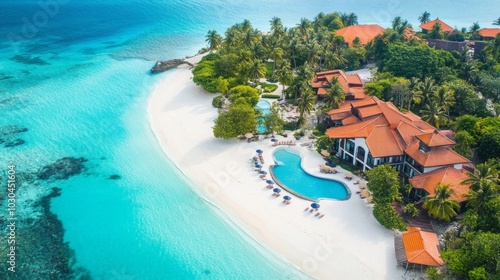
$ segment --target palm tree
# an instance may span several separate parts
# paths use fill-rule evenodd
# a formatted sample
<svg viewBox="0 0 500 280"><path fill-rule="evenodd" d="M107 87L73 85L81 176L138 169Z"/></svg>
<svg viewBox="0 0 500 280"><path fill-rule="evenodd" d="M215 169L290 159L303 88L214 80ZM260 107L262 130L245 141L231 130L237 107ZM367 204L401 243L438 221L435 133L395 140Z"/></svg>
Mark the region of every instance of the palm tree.
<svg viewBox="0 0 500 280"><path fill-rule="evenodd" d="M342 13L340 16L342 22L344 26L358 25L358 18L356 14L352 13L346 14L348 13Z"/></svg>
<svg viewBox="0 0 500 280"><path fill-rule="evenodd" d="M249 20L245 19L241 24L241 28L243 32L247 32L251 30L252 28L251 22Z"/></svg>
<svg viewBox="0 0 500 280"><path fill-rule="evenodd" d="M340 104L345 98L345 93L342 87L338 81L338 77L335 77L332 81L326 95L323 98L325 105L327 109L335 109L339 108Z"/></svg>
<svg viewBox="0 0 500 280"><path fill-rule="evenodd" d="M260 60L256 59L252 61L251 61L249 66L247 70L248 70L248 73L249 77L254 78L256 82L257 80L258 79L264 77L267 69L266 68L265 66Z"/></svg>
<svg viewBox="0 0 500 280"><path fill-rule="evenodd" d="M310 88L306 86L302 88L303 91L301 96L297 100L297 106L300 114L299 119L302 119L305 113L309 114L312 110L316 101L316 96L315 98L314 94Z"/></svg>
<svg viewBox="0 0 500 280"><path fill-rule="evenodd" d="M409 98L408 103L408 111L410 111L412 102L419 103L421 102L422 95L420 90L422 86L422 83L419 78L413 77L410 79L410 83L409 87L411 95L411 98Z"/></svg>
<svg viewBox="0 0 500 280"><path fill-rule="evenodd" d="M392 29L395 30L400 26L402 22L402 18L399 16L395 17L392 21Z"/></svg>
<svg viewBox="0 0 500 280"><path fill-rule="evenodd" d="M435 102L432 101L426 104L425 103L424 109L420 110L420 114L421 114L423 120L434 126L435 126L438 130L441 123L445 122L448 118L445 108L444 108L440 106Z"/></svg>
<svg viewBox="0 0 500 280"><path fill-rule="evenodd" d="M278 81L279 82L283 85L282 96L283 100L285 98L284 95L285 90L287 85L290 85L293 79L293 73L290 66L290 62L288 61L284 61L281 66L275 73L276 76Z"/></svg>
<svg viewBox="0 0 500 280"><path fill-rule="evenodd" d="M420 87L420 91L422 98L423 103L428 103L431 101L431 97L437 89L437 86L434 79L429 77L427 77L421 82Z"/></svg>
<svg viewBox="0 0 500 280"><path fill-rule="evenodd" d="M458 211L460 207L459 203L455 200L451 199L451 194L455 193L450 187L450 185L443 185L442 186L440 182L436 187L434 196L429 196L425 197L423 207L428 210L429 214L434 217L438 219L443 220L448 222L451 218L456 216Z"/></svg>
<svg viewBox="0 0 500 280"><path fill-rule="evenodd" d="M469 193L464 195L467 199L467 206L474 210L477 214L481 213L487 202L494 198L498 196L498 185L490 181L480 181L479 186L473 189L470 189Z"/></svg>
<svg viewBox="0 0 500 280"><path fill-rule="evenodd" d="M469 30L471 34L471 38L474 39L478 36L478 32L480 28L480 24L479 26L478 22L474 22L471 26L470 28L469 26Z"/></svg>
<svg viewBox="0 0 500 280"><path fill-rule="evenodd" d="M498 19L494 20L492 24L495 25L500 25L500 16Z"/></svg>
<svg viewBox="0 0 500 280"><path fill-rule="evenodd" d="M208 43L210 51L211 50L217 50L220 46L222 42L222 37L218 34L216 30L210 30L205 37L206 39L205 41Z"/></svg>
<svg viewBox="0 0 500 280"><path fill-rule="evenodd" d="M470 185L470 188L474 190L479 190L480 188L481 182L486 181L484 182L498 183L500 182L496 168L486 163L481 164L477 165L473 173L468 173L469 178L463 181L462 184L466 184Z"/></svg>
<svg viewBox="0 0 500 280"><path fill-rule="evenodd" d="M424 11L422 15L418 17L418 19L420 22L422 24L426 23L430 21L430 13L426 11Z"/></svg>
<svg viewBox="0 0 500 280"><path fill-rule="evenodd" d="M448 86L444 85L440 86L433 96L434 102L437 102L437 105L444 108L445 108L447 115L449 119L449 108L455 104L455 100L453 91Z"/></svg>
<svg viewBox="0 0 500 280"><path fill-rule="evenodd" d="M338 67L347 63L347 59L344 57L338 52L328 51L324 56L324 67L327 69L337 69Z"/></svg>
<svg viewBox="0 0 500 280"><path fill-rule="evenodd" d="M297 26L298 28L300 33L303 37L307 36L308 30L309 30L311 26L311 22L306 18L301 18L299 25L298 23Z"/></svg>

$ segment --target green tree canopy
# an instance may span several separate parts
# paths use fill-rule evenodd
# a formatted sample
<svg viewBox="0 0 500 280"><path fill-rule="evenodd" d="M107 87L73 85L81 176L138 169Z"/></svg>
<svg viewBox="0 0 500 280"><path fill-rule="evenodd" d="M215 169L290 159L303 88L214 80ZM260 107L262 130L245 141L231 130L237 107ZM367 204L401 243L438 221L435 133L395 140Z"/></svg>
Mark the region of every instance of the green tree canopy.
<svg viewBox="0 0 500 280"><path fill-rule="evenodd" d="M255 107L259 100L260 96L259 90L256 89L252 87L243 85L238 86L234 87L233 88L229 90L229 100L232 102L237 99L242 97L246 99L248 103L251 107Z"/></svg>
<svg viewBox="0 0 500 280"><path fill-rule="evenodd" d="M450 221L451 218L456 216L458 211L460 207L459 203L455 200L451 199L451 195L453 191L449 185L442 185L439 183L436 187L434 196L429 196L425 197L423 207L428 210L429 214L434 217L438 219L446 221Z"/></svg>
<svg viewBox="0 0 500 280"><path fill-rule="evenodd" d="M254 107L247 104L231 104L228 111L220 113L217 119L214 120L215 124L213 130L214 136L218 138L229 139L245 134L245 133L255 131L256 125L257 124L256 115Z"/></svg>
<svg viewBox="0 0 500 280"><path fill-rule="evenodd" d="M485 161L489 159L500 157L500 130L497 126L496 130L493 130L484 134L482 138L479 143L479 145L477 151L479 156Z"/></svg>
<svg viewBox="0 0 500 280"><path fill-rule="evenodd" d="M379 165L366 172L369 179L367 186L373 195L373 200L375 204L380 203L389 203L394 201L398 196L399 184L398 175L398 171L393 167L389 165Z"/></svg>

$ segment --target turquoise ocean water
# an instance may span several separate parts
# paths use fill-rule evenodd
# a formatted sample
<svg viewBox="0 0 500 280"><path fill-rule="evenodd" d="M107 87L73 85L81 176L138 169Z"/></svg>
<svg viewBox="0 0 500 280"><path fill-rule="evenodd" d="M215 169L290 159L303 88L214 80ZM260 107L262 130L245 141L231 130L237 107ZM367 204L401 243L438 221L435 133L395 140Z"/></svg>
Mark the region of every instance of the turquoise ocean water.
<svg viewBox="0 0 500 280"><path fill-rule="evenodd" d="M61 187L62 195L52 200L51 208L66 228L64 238L75 251L78 264L89 270L95 279L184 279L206 278L215 279L266 279L297 278L305 277L280 258L262 247L234 225L225 214L201 199L192 191L190 182L161 151L147 121L146 104L149 93L164 74L150 77L148 70L156 60L182 57L193 54L205 46L204 37L208 29L216 29L221 33L230 25L248 18L260 30L267 31L270 18L279 16L287 27L295 24L303 17L313 18L318 12L356 12L361 23L377 23L386 27L394 16L399 15L417 25L417 16L426 10L455 26L467 27L477 20L485 28L498 16L499 4L494 0L486 0L478 3L467 1L420 1L416 3L404 1L320 1L282 1L128 0L48 1L2 0L0 6L0 125L16 125L29 128L22 136L26 143L12 148L0 148L0 165L17 164L20 171L33 171L64 156L83 157L88 159L86 172L65 181L53 182L41 187ZM108 180L111 174L121 175L120 180Z"/></svg>

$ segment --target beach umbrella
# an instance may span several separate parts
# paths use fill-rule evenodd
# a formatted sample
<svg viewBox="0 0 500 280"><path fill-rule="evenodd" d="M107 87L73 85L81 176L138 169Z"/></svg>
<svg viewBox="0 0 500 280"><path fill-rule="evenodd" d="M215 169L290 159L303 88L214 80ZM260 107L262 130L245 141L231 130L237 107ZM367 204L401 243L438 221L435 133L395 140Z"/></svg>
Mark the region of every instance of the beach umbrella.
<svg viewBox="0 0 500 280"><path fill-rule="evenodd" d="M279 140L275 138L272 138L271 141L273 142L277 142Z"/></svg>
<svg viewBox="0 0 500 280"><path fill-rule="evenodd" d="M259 149L255 151L257 152L255 153L262 154L263 152L263 151Z"/></svg>
<svg viewBox="0 0 500 280"><path fill-rule="evenodd" d="M274 188L273 191L275 193L280 193L281 191L282 190L278 188Z"/></svg>
<svg viewBox="0 0 500 280"><path fill-rule="evenodd" d="M258 169L262 168L262 165L258 164L257 164L256 163L255 168L260 168Z"/></svg>
<svg viewBox="0 0 500 280"><path fill-rule="evenodd" d="M246 133L244 136L248 139L253 137L254 135L251 133Z"/></svg>
<svg viewBox="0 0 500 280"><path fill-rule="evenodd" d="M291 197L287 195L288 196L284 196L283 199L288 201L291 200Z"/></svg>
<svg viewBox="0 0 500 280"><path fill-rule="evenodd" d="M266 175L267 173L267 172L263 170L259 172L261 173L260 174Z"/></svg>
<svg viewBox="0 0 500 280"><path fill-rule="evenodd" d="M315 202L311 204L311 207L315 209L319 209L320 207L321 206L317 203Z"/></svg>
<svg viewBox="0 0 500 280"><path fill-rule="evenodd" d="M267 180L266 183L270 184L274 184L275 183L271 180Z"/></svg>

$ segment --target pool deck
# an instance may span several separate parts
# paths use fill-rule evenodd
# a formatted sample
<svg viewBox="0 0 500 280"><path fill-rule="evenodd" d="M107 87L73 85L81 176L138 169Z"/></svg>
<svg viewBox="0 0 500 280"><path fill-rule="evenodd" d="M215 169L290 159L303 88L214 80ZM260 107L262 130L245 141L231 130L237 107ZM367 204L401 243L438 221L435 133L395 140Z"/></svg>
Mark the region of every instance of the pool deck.
<svg viewBox="0 0 500 280"><path fill-rule="evenodd" d="M348 172L339 166L335 167L338 172L335 174L320 173L319 165L325 164L324 158L316 150L315 145L312 149L307 146L301 146L301 144L310 143L316 139L308 139L307 137L303 137L299 140L293 140L296 145L283 145L273 146L269 138L262 141L269 141L269 148L265 148L266 152L263 154L265 163L263 166L263 170L269 171L273 179L277 181L269 167L275 164L273 153L276 149L282 148L289 149L301 155L301 168L307 173L315 177L338 181L345 186L349 194L346 199L338 199L322 198L318 200L324 200L343 201L351 199L353 193L357 193L361 190L357 181L361 182L361 185L366 185L366 181L363 179L355 175L351 180L345 179L344 174ZM284 187L284 190L295 196L308 201L314 201L314 200L299 194ZM275 138L279 141L289 141L295 138L289 137L286 138L276 134ZM288 136L293 133L288 132ZM367 203L370 203L366 200Z"/></svg>

